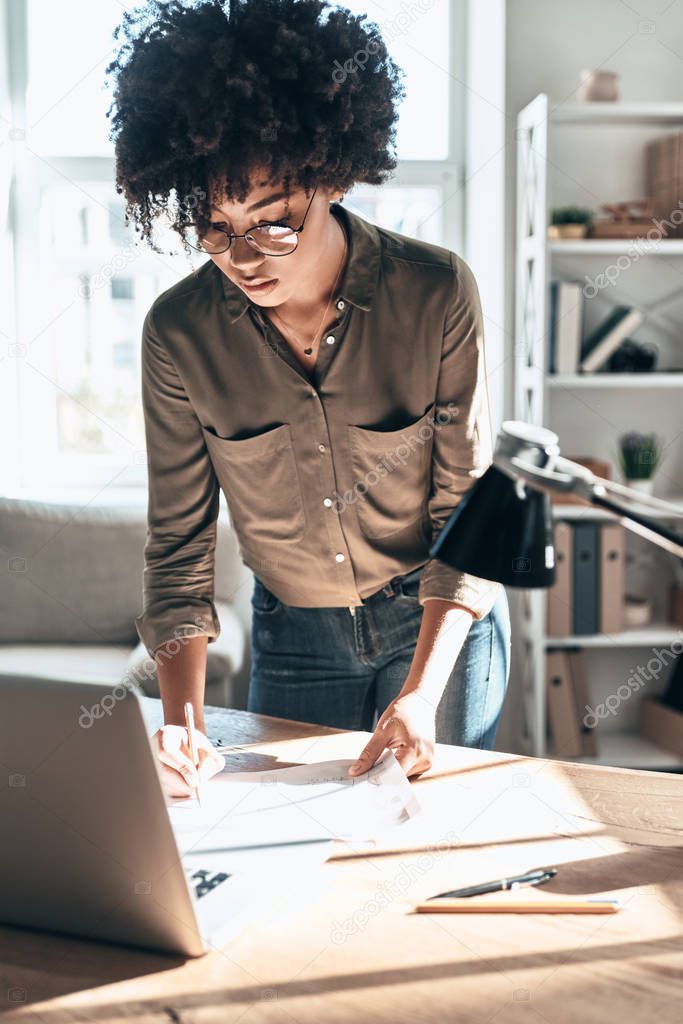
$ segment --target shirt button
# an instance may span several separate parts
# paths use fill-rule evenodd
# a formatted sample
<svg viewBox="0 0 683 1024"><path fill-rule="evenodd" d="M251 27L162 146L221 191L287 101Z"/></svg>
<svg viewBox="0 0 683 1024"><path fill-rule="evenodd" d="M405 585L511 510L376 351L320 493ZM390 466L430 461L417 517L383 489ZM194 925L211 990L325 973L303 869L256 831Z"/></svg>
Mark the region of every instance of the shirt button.
<svg viewBox="0 0 683 1024"><path fill-rule="evenodd" d="M325 452L326 450L326 446L322 443L321 442L318 446L318 450L321 452Z"/></svg>
<svg viewBox="0 0 683 1024"><path fill-rule="evenodd" d="M328 335L325 340L328 345L332 345L335 341L335 337L332 335Z"/></svg>
<svg viewBox="0 0 683 1024"><path fill-rule="evenodd" d="M323 505L328 508L331 507L333 503L331 498L327 497L326 496L323 500Z"/></svg>
<svg viewBox="0 0 683 1024"><path fill-rule="evenodd" d="M338 552L335 556L335 560L338 562L342 562L346 559L345 558L344 554Z"/></svg>
<svg viewBox="0 0 683 1024"><path fill-rule="evenodd" d="M336 304L336 308L339 310L343 310L345 307L345 303L343 299L339 299L337 303Z"/></svg>

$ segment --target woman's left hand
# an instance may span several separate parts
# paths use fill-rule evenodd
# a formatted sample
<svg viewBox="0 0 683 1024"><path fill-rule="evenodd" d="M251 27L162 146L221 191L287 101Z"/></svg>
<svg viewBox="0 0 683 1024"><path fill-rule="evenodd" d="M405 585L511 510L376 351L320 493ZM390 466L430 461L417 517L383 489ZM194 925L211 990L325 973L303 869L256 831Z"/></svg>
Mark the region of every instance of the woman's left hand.
<svg viewBox="0 0 683 1024"><path fill-rule="evenodd" d="M357 775L367 771L376 761L387 747L392 749L407 776L416 776L428 770L433 763L435 744L435 709L428 699L414 690L399 697L389 705L379 719L372 737L357 760L349 769L349 774Z"/></svg>

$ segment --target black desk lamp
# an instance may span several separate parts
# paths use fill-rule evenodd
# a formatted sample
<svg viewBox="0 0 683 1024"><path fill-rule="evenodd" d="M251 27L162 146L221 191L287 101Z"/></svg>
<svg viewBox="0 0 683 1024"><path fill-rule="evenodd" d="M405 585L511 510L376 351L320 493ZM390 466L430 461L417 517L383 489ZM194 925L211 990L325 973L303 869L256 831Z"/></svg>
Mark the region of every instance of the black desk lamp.
<svg viewBox="0 0 683 1024"><path fill-rule="evenodd" d="M683 539L654 520L611 499L613 494L673 515L683 515L683 508L595 476L586 467L559 456L558 436L549 430L519 421L504 421L498 436L492 464L470 489L450 517L430 550L430 555L457 569L513 587L548 588L555 582L555 559L550 493L563 493L576 495L591 505L616 513L624 526L683 559Z"/></svg>

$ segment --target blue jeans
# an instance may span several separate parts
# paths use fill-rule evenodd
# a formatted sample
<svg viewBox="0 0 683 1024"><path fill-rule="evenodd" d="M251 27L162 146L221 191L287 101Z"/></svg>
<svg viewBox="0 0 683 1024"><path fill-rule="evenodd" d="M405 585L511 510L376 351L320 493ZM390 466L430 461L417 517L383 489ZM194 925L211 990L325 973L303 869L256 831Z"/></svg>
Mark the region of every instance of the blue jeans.
<svg viewBox="0 0 683 1024"><path fill-rule="evenodd" d="M415 649L423 611L417 597L422 566L401 577L396 577L351 613L348 607L294 607L283 603L255 576L252 597L251 671L248 711L345 729L372 731L378 717L398 695L407 676ZM435 717L437 742L492 750L508 683L510 660L510 620L507 596L503 587L490 613L480 620L473 620L448 680Z"/></svg>

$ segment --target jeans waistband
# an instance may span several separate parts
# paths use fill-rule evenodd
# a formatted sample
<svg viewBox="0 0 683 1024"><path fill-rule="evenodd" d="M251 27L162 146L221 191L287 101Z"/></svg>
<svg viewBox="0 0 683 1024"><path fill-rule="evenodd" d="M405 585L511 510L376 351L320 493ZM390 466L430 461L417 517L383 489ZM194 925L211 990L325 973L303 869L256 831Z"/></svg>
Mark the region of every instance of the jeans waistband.
<svg viewBox="0 0 683 1024"><path fill-rule="evenodd" d="M420 576L426 564L426 563L416 568L405 574L395 576L386 584L370 596L371 597L381 594L388 596L394 596L401 593L401 583L411 583Z"/></svg>

